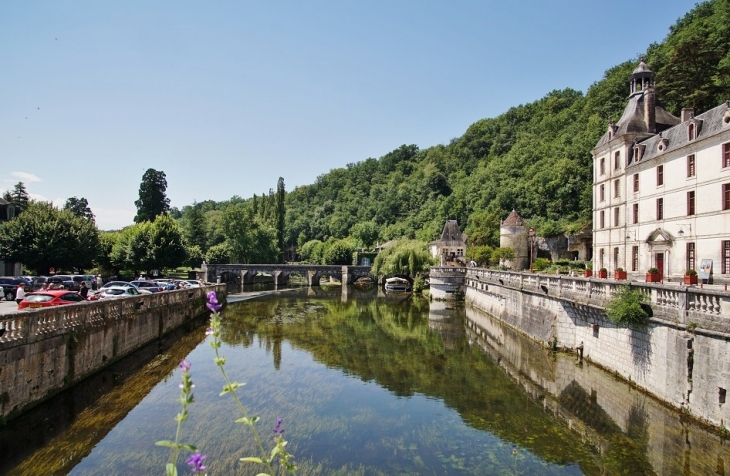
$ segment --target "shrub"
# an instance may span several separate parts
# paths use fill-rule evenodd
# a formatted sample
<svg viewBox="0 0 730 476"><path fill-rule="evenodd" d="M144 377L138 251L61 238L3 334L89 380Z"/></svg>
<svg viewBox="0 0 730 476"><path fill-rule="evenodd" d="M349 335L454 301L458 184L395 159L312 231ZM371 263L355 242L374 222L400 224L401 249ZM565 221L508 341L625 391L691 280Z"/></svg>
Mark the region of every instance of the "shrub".
<svg viewBox="0 0 730 476"><path fill-rule="evenodd" d="M563 266L570 266L571 262L571 260L567 259L557 259L555 262L555 264L562 267Z"/></svg>
<svg viewBox="0 0 730 476"><path fill-rule="evenodd" d="M659 272L660 271L656 268L652 267L653 268L649 268L648 273L651 274L658 274Z"/></svg>
<svg viewBox="0 0 730 476"><path fill-rule="evenodd" d="M639 290L633 290L628 286L622 286L619 290L610 300L606 306L606 316L613 322L620 325L645 324L648 317L646 310L642 306L646 300L646 296Z"/></svg>
<svg viewBox="0 0 730 476"><path fill-rule="evenodd" d="M540 271L544 270L550 266L551 264L550 260L546 258L538 257L540 258L536 258L533 262L533 270L536 271Z"/></svg>
<svg viewBox="0 0 730 476"><path fill-rule="evenodd" d="M687 276L696 276L697 274L696 270L692 269L690 269L685 272L686 277Z"/></svg>
<svg viewBox="0 0 730 476"><path fill-rule="evenodd" d="M600 268L599 272L607 272L607 269L605 267L601 267L603 268Z"/></svg>
<svg viewBox="0 0 730 476"><path fill-rule="evenodd" d="M618 272L624 272L624 269L621 267L619 267L615 270Z"/></svg>

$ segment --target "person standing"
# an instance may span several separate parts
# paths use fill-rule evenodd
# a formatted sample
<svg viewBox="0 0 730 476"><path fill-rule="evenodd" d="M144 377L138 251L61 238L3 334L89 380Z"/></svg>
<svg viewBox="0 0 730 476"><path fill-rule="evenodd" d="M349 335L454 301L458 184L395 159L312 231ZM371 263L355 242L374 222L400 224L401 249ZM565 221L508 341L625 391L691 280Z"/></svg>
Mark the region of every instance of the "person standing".
<svg viewBox="0 0 730 476"><path fill-rule="evenodd" d="M16 303L19 304L24 298L26 293L25 292L25 283L20 283L17 288L15 298Z"/></svg>
<svg viewBox="0 0 730 476"><path fill-rule="evenodd" d="M84 281L81 282L79 293L83 297L85 301L87 298L88 293L89 289Z"/></svg>

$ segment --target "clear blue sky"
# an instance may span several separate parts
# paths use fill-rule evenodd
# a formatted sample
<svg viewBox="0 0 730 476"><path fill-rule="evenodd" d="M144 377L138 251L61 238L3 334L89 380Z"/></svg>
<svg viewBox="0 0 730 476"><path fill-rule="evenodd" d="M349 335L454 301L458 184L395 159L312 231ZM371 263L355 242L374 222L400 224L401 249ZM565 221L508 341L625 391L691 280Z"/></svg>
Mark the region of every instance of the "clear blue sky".
<svg viewBox="0 0 730 476"><path fill-rule="evenodd" d="M180 208L195 201L224 200L236 195L246 198L275 188L278 177L284 177L287 190L314 182L317 176L347 164L381 156L405 143L425 148L450 141L478 119L498 116L513 106L535 101L555 89L571 88L585 92L610 67L643 53L650 43L663 41L671 24L693 7L693 1L661 0L600 2L583 0L467 1L397 0L343 1L82 1L67 0L37 1L3 0L0 4L0 190L7 190L22 180L32 197L62 205L69 196L86 197L101 229L117 229L132 223L142 174L149 168L165 171L171 205Z"/></svg>

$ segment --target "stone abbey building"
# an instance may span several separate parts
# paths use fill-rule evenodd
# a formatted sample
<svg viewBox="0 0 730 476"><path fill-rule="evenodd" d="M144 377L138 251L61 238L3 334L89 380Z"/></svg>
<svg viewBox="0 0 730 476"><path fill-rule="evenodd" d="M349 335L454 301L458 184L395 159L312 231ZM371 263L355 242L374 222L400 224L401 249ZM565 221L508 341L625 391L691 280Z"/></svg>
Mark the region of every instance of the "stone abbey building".
<svg viewBox="0 0 730 476"><path fill-rule="evenodd" d="M657 268L665 280L679 281L688 269L707 272L714 282L730 282L730 103L724 103L696 117L692 109L683 109L679 118L669 113L661 106L654 88L654 73L642 60L631 75L629 101L619 121L610 125L593 150L593 269L607 268L610 273L620 267L629 272L629 278L642 279L649 268Z"/></svg>

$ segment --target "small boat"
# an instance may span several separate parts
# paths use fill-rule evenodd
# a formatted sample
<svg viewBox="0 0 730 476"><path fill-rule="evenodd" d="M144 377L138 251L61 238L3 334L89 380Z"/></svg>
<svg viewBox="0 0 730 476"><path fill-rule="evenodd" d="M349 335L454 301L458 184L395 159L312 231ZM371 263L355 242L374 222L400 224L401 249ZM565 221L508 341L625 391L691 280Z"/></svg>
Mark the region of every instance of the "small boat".
<svg viewBox="0 0 730 476"><path fill-rule="evenodd" d="M385 291L394 292L407 292L411 291L411 286L410 282L406 279L397 277L393 277L385 280Z"/></svg>

